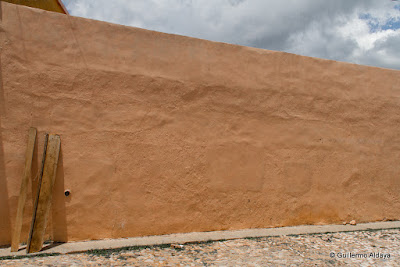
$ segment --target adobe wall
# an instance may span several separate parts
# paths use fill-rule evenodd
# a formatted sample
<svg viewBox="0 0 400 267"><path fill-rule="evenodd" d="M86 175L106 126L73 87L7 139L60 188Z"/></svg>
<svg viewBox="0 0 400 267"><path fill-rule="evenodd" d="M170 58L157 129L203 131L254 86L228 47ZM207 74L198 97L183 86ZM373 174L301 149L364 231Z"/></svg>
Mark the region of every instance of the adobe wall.
<svg viewBox="0 0 400 267"><path fill-rule="evenodd" d="M68 12L63 4L61 0L0 0L10 3L22 5L31 7L38 8L45 10L62 13L64 14L68 14Z"/></svg>
<svg viewBox="0 0 400 267"><path fill-rule="evenodd" d="M61 241L127 237L182 232L286 226L290 225L340 223L354 219L361 222L400 218L400 72L214 42L117 25L38 10L1 2L0 15L1 20L0 39L1 54L0 73L0 244L9 244L15 216L29 126L37 127L39 138L34 160L34 179L37 172L43 147L43 135L46 131L61 134L62 148L53 199L49 238ZM27 236L32 210L32 194L28 198L23 236ZM72 191L68 198L63 195L65 189Z"/></svg>

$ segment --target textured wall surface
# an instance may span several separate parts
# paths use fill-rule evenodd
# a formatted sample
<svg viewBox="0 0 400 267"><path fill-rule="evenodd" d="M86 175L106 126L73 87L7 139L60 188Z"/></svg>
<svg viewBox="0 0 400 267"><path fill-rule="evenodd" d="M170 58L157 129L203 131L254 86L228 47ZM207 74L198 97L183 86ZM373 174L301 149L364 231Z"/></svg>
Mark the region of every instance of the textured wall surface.
<svg viewBox="0 0 400 267"><path fill-rule="evenodd" d="M61 241L127 237L182 232L285 226L290 225L339 223L353 219L362 222L400 218L400 71L395 71L207 41L73 17L1 2L0 124L0 244L9 244L15 215L29 126L38 127L38 145L35 153L33 183L40 163L45 131L61 134L62 146L53 200L49 237ZM32 196L28 195L23 237L27 235L32 208ZM66 198L63 193L69 188L72 194Z"/></svg>
<svg viewBox="0 0 400 267"><path fill-rule="evenodd" d="M0 0L7 2L31 7L38 8L45 10L62 13L64 14L68 14L68 12L63 4L61 0Z"/></svg>

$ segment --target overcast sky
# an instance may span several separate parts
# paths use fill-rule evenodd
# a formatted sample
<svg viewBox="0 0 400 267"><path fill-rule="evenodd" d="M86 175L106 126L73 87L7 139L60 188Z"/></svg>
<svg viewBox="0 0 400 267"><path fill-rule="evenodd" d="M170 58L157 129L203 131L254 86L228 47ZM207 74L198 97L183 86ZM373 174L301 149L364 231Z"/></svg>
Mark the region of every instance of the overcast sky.
<svg viewBox="0 0 400 267"><path fill-rule="evenodd" d="M400 70L400 1L383 0L250 0L93 0L62 0L71 15L116 23L169 33L173 33L210 40L274 50L284 51L304 55Z"/></svg>

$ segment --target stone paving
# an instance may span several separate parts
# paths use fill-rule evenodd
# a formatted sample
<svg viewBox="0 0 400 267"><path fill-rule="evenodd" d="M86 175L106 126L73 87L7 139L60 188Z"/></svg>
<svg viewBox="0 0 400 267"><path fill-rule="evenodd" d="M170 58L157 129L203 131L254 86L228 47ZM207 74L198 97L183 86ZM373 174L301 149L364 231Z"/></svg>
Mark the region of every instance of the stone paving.
<svg viewBox="0 0 400 267"><path fill-rule="evenodd" d="M148 247L137 247L112 250L105 250L91 251L83 253L52 256L33 257L16 259L0 259L0 266L300 266L400 266L400 228L392 230L366 231L339 233L255 238L186 244L177 244Z"/></svg>

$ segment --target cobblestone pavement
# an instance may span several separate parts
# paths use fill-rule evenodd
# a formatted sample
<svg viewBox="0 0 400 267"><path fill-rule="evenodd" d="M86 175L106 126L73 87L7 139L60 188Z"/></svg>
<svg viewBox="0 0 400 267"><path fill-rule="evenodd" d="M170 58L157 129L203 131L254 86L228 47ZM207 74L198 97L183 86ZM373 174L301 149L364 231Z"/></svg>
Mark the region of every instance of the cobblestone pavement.
<svg viewBox="0 0 400 267"><path fill-rule="evenodd" d="M180 266L269 266L344 266L349 265L360 266L400 266L400 228L391 230L367 231L341 233L289 236L231 240L194 244L178 244L150 247L128 248L113 250L102 250L76 254L0 260L0 266Z"/></svg>

